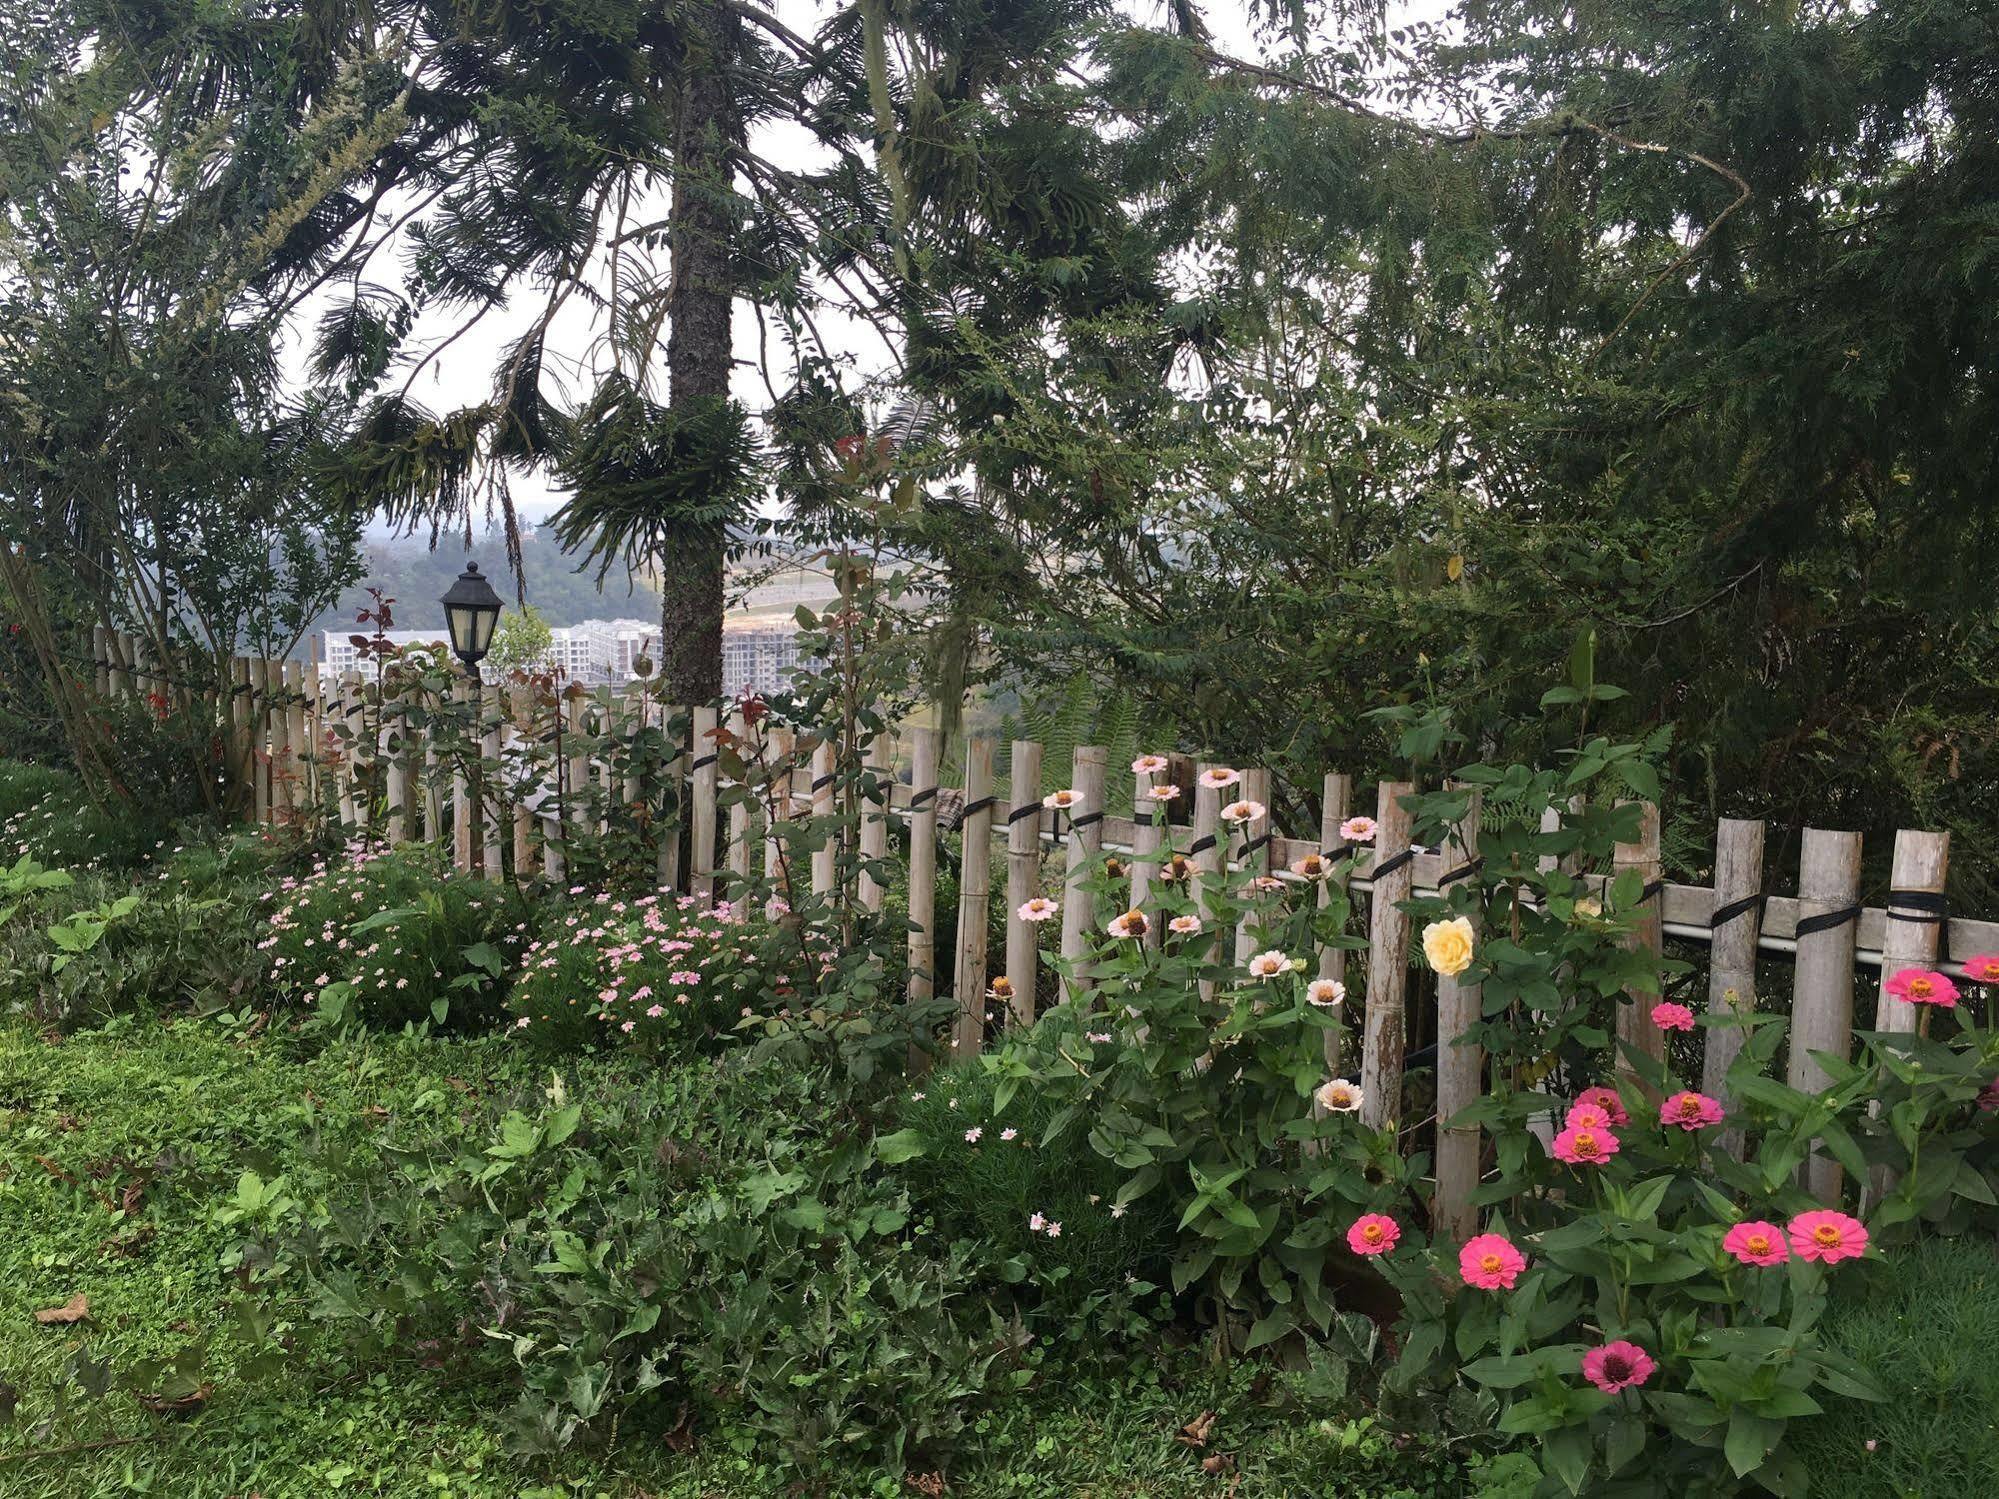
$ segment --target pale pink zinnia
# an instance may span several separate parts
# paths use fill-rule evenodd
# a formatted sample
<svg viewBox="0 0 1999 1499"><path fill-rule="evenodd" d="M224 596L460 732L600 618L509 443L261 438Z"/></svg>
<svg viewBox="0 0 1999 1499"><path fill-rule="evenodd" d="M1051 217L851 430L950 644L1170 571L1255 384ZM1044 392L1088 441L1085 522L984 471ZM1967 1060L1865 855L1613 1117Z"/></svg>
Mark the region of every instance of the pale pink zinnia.
<svg viewBox="0 0 1999 1499"><path fill-rule="evenodd" d="M1362 1090L1348 1079L1336 1078L1321 1085L1314 1093L1315 1103L1328 1112L1354 1112L1360 1108L1362 1101Z"/></svg>
<svg viewBox="0 0 1999 1499"><path fill-rule="evenodd" d="M1389 1253L1399 1239L1401 1231L1395 1220L1383 1214L1371 1213L1362 1215L1348 1230L1347 1243L1354 1253L1365 1256L1374 1256Z"/></svg>
<svg viewBox="0 0 1999 1499"><path fill-rule="evenodd" d="M1800 1258L1831 1264L1863 1254L1869 1241L1868 1230L1857 1220L1836 1210L1810 1210L1793 1218L1787 1227L1791 1250Z"/></svg>
<svg viewBox="0 0 1999 1499"><path fill-rule="evenodd" d="M1290 872L1301 879L1308 880L1317 880L1325 878L1331 873L1332 863L1323 854L1311 853L1294 860L1289 866Z"/></svg>
<svg viewBox="0 0 1999 1499"><path fill-rule="evenodd" d="M1131 771L1137 775L1152 775L1164 770L1168 767L1169 762L1166 756L1152 753L1139 755L1131 764Z"/></svg>
<svg viewBox="0 0 1999 1499"><path fill-rule="evenodd" d="M1619 1151L1619 1145L1615 1134L1609 1130L1598 1130L1570 1127L1557 1134L1552 1143L1552 1151L1559 1160L1572 1165L1599 1165Z"/></svg>
<svg viewBox="0 0 1999 1499"><path fill-rule="evenodd" d="M1377 825L1373 819L1363 815L1356 815L1343 821L1338 829L1340 838L1347 843L1368 843L1373 841L1377 830Z"/></svg>
<svg viewBox="0 0 1999 1499"><path fill-rule="evenodd" d="M1108 924L1107 930L1112 937L1120 939L1142 939L1150 928L1148 918L1140 911L1133 908L1114 918Z"/></svg>
<svg viewBox="0 0 1999 1499"><path fill-rule="evenodd" d="M1199 933L1203 927L1198 915L1184 914L1170 918L1168 925L1170 931L1177 935L1190 935Z"/></svg>
<svg viewBox="0 0 1999 1499"><path fill-rule="evenodd" d="M1080 804L1079 793L1073 789L1065 788L1047 794L1042 800L1044 808L1059 811L1071 810Z"/></svg>
<svg viewBox="0 0 1999 1499"><path fill-rule="evenodd" d="M1220 813L1222 820L1234 826L1254 822L1262 818L1267 810L1261 802L1245 799L1230 804L1222 809Z"/></svg>
<svg viewBox="0 0 1999 1499"><path fill-rule="evenodd" d="M1180 788L1176 785L1168 783L1152 786L1146 793L1149 799L1155 803L1164 804L1176 800L1181 794Z"/></svg>
<svg viewBox="0 0 1999 1499"><path fill-rule="evenodd" d="M1344 985L1333 979L1323 978L1314 980L1307 986L1306 995L1308 1002L1316 1006L1325 1007L1337 1006L1343 1002L1345 995Z"/></svg>
<svg viewBox="0 0 1999 1499"><path fill-rule="evenodd" d="M1626 1388L1644 1385L1657 1366L1655 1361L1643 1348L1627 1341L1620 1340L1586 1352L1582 1360L1582 1374L1601 1391L1614 1394Z"/></svg>
<svg viewBox="0 0 1999 1499"><path fill-rule="evenodd" d="M1790 1258L1784 1230L1768 1221L1754 1220L1733 1225L1723 1239L1723 1248L1741 1263L1769 1267L1783 1262Z"/></svg>
<svg viewBox="0 0 1999 1499"><path fill-rule="evenodd" d="M1887 994L1906 1003L1954 1007L1960 994L1953 982L1942 973L1910 967L1899 970L1885 984Z"/></svg>
<svg viewBox="0 0 1999 1499"><path fill-rule="evenodd" d="M1488 1233L1471 1237L1462 1248L1459 1259L1461 1276L1466 1284L1483 1289L1511 1289L1527 1263L1518 1248L1502 1235Z"/></svg>
<svg viewBox="0 0 1999 1499"><path fill-rule="evenodd" d="M1689 1089L1668 1097L1661 1106L1660 1119L1662 1125L1675 1125L1687 1131L1693 1131L1722 1122L1723 1112L1720 1102L1708 1096Z"/></svg>
<svg viewBox="0 0 1999 1499"><path fill-rule="evenodd" d="M1204 788L1217 790L1225 789L1238 783L1241 778L1240 772L1230 768L1217 766L1201 771L1198 782Z"/></svg>
<svg viewBox="0 0 1999 1499"><path fill-rule="evenodd" d="M1290 967L1290 960L1282 951L1270 950L1253 956L1249 961L1247 967L1251 976L1261 981L1266 981L1288 971Z"/></svg>
<svg viewBox="0 0 1999 1499"><path fill-rule="evenodd" d="M1055 902L1049 898L1036 896L1023 903L1017 910L1018 917L1025 921L1035 923L1046 921L1058 914L1059 908Z"/></svg>

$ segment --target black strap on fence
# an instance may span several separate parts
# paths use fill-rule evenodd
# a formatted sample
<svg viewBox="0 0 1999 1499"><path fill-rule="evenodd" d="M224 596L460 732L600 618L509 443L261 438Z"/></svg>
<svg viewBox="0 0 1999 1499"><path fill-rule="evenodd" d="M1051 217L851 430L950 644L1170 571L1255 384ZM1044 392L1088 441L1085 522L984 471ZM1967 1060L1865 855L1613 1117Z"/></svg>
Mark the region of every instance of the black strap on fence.
<svg viewBox="0 0 1999 1499"><path fill-rule="evenodd" d="M830 773L812 780L811 791L815 794L833 784L837 777Z"/></svg>
<svg viewBox="0 0 1999 1499"><path fill-rule="evenodd" d="M1862 908L1856 904L1839 909L1801 918L1796 925L1795 936L1799 938L1838 928L1859 918Z"/></svg>
<svg viewBox="0 0 1999 1499"><path fill-rule="evenodd" d="M1022 806L1013 808L1008 815L1007 822L1009 826L1032 817L1036 817L1043 810L1039 802L1031 802Z"/></svg>
<svg viewBox="0 0 1999 1499"><path fill-rule="evenodd" d="M933 786L921 791L916 791L912 793L909 804L910 810L915 810L936 799L939 791L939 787Z"/></svg>
<svg viewBox="0 0 1999 1499"><path fill-rule="evenodd" d="M710 765L718 764L719 753L711 753L695 759L692 763L691 770L698 771Z"/></svg>
<svg viewBox="0 0 1999 1499"><path fill-rule="evenodd" d="M1662 895L1666 883L1661 879L1656 879L1643 886L1638 904L1642 905Z"/></svg>
<svg viewBox="0 0 1999 1499"><path fill-rule="evenodd" d="M1243 857L1249 857L1271 843L1273 834L1267 832L1259 837L1245 843L1243 851Z"/></svg>
<svg viewBox="0 0 1999 1499"><path fill-rule="evenodd" d="M1211 834L1203 837L1195 841L1189 850L1190 854L1199 854L1211 850L1217 846L1217 838Z"/></svg>
<svg viewBox="0 0 1999 1499"><path fill-rule="evenodd" d="M1438 881L1438 888L1441 890L1462 879L1470 877L1483 868L1485 860L1480 856L1441 875Z"/></svg>
<svg viewBox="0 0 1999 1499"><path fill-rule="evenodd" d="M1404 868L1414 862L1418 849L1410 847L1375 866L1370 872L1370 879L1377 881Z"/></svg>
<svg viewBox="0 0 1999 1499"><path fill-rule="evenodd" d="M1752 910L1760 910L1767 902L1767 895L1762 891L1736 899L1719 907L1711 914L1708 925L1711 932L1716 931L1738 917Z"/></svg>
<svg viewBox="0 0 1999 1499"><path fill-rule="evenodd" d="M1083 828L1103 821L1104 815L1102 811L1094 811L1072 817L1071 825L1072 831L1079 831Z"/></svg>
<svg viewBox="0 0 1999 1499"><path fill-rule="evenodd" d="M966 803L960 811L960 824L976 814L987 810L996 805L996 798L990 795L977 800Z"/></svg>
<svg viewBox="0 0 1999 1499"><path fill-rule="evenodd" d="M1887 919L1915 924L1944 924L1947 920L1947 899L1941 892L1891 889L1888 894Z"/></svg>

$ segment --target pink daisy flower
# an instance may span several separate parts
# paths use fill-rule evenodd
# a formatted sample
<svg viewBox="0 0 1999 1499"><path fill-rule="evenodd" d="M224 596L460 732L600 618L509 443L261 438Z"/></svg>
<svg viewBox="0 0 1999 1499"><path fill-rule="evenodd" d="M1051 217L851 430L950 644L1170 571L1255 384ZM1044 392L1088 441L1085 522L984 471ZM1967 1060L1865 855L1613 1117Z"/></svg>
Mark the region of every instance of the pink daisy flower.
<svg viewBox="0 0 1999 1499"><path fill-rule="evenodd" d="M1199 916L1186 914L1171 918L1168 924L1169 930L1176 935L1190 935L1200 933L1202 926Z"/></svg>
<svg viewBox="0 0 1999 1499"><path fill-rule="evenodd" d="M1689 1032L1695 1028L1695 1013L1685 1005L1669 1001L1656 1004L1649 1013L1652 1023L1660 1029Z"/></svg>
<svg viewBox="0 0 1999 1499"><path fill-rule="evenodd" d="M1686 1090L1671 1096L1661 1105L1660 1118L1662 1125L1676 1125L1686 1131L1693 1131L1721 1122L1724 1110L1717 1100L1694 1091Z"/></svg>
<svg viewBox="0 0 1999 1499"><path fill-rule="evenodd" d="M1060 811L1071 810L1080 804L1079 794L1073 789L1065 788L1050 793L1044 797L1042 803L1045 808Z"/></svg>
<svg viewBox="0 0 1999 1499"><path fill-rule="evenodd" d="M1216 790L1225 789L1238 783L1241 779L1240 772L1227 767L1212 767L1201 772L1199 778L1199 783L1203 788Z"/></svg>
<svg viewBox="0 0 1999 1499"><path fill-rule="evenodd" d="M1150 787L1146 794L1151 801L1161 804L1169 803L1177 799L1181 794L1180 788L1176 785L1168 783Z"/></svg>
<svg viewBox="0 0 1999 1499"><path fill-rule="evenodd" d="M1169 762L1166 756L1154 753L1139 755L1131 764L1131 771L1137 775L1152 775L1164 770L1168 767Z"/></svg>
<svg viewBox="0 0 1999 1499"><path fill-rule="evenodd" d="M1890 977L1885 986L1887 994L1906 1003L1954 1007L1960 994L1953 982L1942 973L1912 967L1900 970Z"/></svg>
<svg viewBox="0 0 1999 1499"><path fill-rule="evenodd" d="M1460 1274L1466 1284L1483 1289L1512 1289L1526 1264L1525 1258L1511 1242L1501 1235L1488 1233L1471 1237L1462 1248L1459 1257Z"/></svg>
<svg viewBox="0 0 1999 1499"><path fill-rule="evenodd" d="M1791 1249L1799 1258L1831 1264L1863 1254L1869 1241L1868 1230L1857 1220L1839 1211L1820 1209L1799 1214L1791 1220L1787 1229Z"/></svg>
<svg viewBox="0 0 1999 1499"><path fill-rule="evenodd" d="M1654 1359L1642 1348L1627 1341L1619 1340L1586 1352L1582 1360L1582 1373L1595 1386L1606 1393L1615 1393L1624 1389L1644 1385L1657 1367Z"/></svg>
<svg viewBox="0 0 1999 1499"><path fill-rule="evenodd" d="M1046 921L1058 914L1059 908L1054 901L1046 897L1037 896L1029 899L1018 908L1016 913L1019 918L1028 922L1037 923Z"/></svg>
<svg viewBox="0 0 1999 1499"><path fill-rule="evenodd" d="M1598 1104L1578 1103L1569 1108L1565 1121L1565 1127L1600 1131L1611 1127L1611 1121L1607 1113Z"/></svg>
<svg viewBox="0 0 1999 1499"><path fill-rule="evenodd" d="M1249 961L1247 967L1251 976L1261 981L1266 981L1288 971L1290 967L1290 958L1280 951L1271 950L1254 955Z"/></svg>
<svg viewBox="0 0 1999 1499"><path fill-rule="evenodd" d="M1220 815L1223 821L1233 825L1252 823L1264 817L1267 810L1263 803L1246 799L1232 803L1221 809Z"/></svg>
<svg viewBox="0 0 1999 1499"><path fill-rule="evenodd" d="M1979 954L1966 959L1963 965L1967 979L1975 982L1987 984L1999 984L1999 954Z"/></svg>
<svg viewBox="0 0 1999 1499"><path fill-rule="evenodd" d="M1350 1249L1358 1255L1373 1256L1384 1254L1393 1249L1401 1234L1400 1226L1391 1218L1383 1214L1372 1213L1362 1215L1349 1229L1346 1237Z"/></svg>
<svg viewBox="0 0 1999 1499"><path fill-rule="evenodd" d="M1619 1151L1619 1144L1614 1133L1609 1130L1594 1130L1570 1127L1565 1129L1556 1135L1552 1143L1552 1151L1559 1160L1572 1165L1600 1165Z"/></svg>
<svg viewBox="0 0 1999 1499"><path fill-rule="evenodd" d="M1107 930L1114 939L1142 939L1150 928L1149 919L1140 911L1133 908L1114 918L1108 923Z"/></svg>
<svg viewBox="0 0 1999 1499"><path fill-rule="evenodd" d="M1308 1002L1318 1007L1332 1007L1340 1005L1345 997L1345 986L1334 979L1315 979L1307 985L1306 996Z"/></svg>
<svg viewBox="0 0 1999 1499"><path fill-rule="evenodd" d="M1363 815L1357 815L1347 819L1341 823L1338 831L1341 839L1348 843L1371 843L1376 836L1377 824L1373 819Z"/></svg>
<svg viewBox="0 0 1999 1499"><path fill-rule="evenodd" d="M1783 1229L1767 1221L1755 1220L1736 1224L1727 1231L1722 1247L1737 1260L1750 1265L1769 1266L1781 1263L1789 1258L1789 1250Z"/></svg>

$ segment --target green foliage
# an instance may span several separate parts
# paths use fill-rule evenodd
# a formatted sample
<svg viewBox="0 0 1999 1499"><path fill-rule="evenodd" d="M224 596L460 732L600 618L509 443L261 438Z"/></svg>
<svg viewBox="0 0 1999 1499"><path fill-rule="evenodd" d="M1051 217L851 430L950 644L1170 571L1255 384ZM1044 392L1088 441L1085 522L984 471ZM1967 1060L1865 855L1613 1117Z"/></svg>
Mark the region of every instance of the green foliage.
<svg viewBox="0 0 1999 1499"><path fill-rule="evenodd" d="M155 858L172 829L166 817L139 804L107 810L92 802L75 776L40 766L0 760L0 853L32 857L51 868L131 870Z"/></svg>
<svg viewBox="0 0 1999 1499"><path fill-rule="evenodd" d="M498 675L546 669L553 638L551 627L541 612L531 604L518 609L503 611L496 625L486 666Z"/></svg>
<svg viewBox="0 0 1999 1499"><path fill-rule="evenodd" d="M1895 1396L1884 1403L1861 1403L1841 1394L1823 1397L1824 1412L1795 1422L1789 1439L1808 1475L1811 1494L1828 1499L1859 1499L1872 1494L1977 1493L1999 1482L1999 1432L1992 1415L1999 1407L1999 1378L1989 1354L1999 1336L1999 1262L1988 1238L1917 1239L1888 1266L1876 1266L1836 1288L1820 1324L1823 1338Z"/></svg>

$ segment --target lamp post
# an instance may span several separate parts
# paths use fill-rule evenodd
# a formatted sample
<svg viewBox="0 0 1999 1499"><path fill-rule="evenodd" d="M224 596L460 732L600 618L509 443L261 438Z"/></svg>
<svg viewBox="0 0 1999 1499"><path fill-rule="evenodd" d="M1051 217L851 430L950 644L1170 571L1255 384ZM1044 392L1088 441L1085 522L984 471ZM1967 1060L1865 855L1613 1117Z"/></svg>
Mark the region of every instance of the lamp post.
<svg viewBox="0 0 1999 1499"><path fill-rule="evenodd" d="M477 746L471 779L473 815L483 829L485 814L483 803L483 680L479 664L489 652L502 601L474 562L468 562L466 569L441 599L452 649L470 673L473 685L475 710L475 742ZM468 868L472 852L469 834L466 843ZM499 871L486 871L493 878Z"/></svg>

